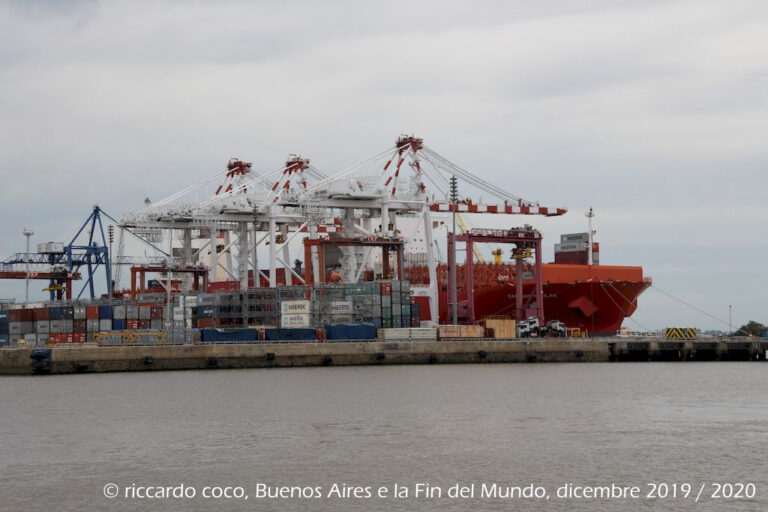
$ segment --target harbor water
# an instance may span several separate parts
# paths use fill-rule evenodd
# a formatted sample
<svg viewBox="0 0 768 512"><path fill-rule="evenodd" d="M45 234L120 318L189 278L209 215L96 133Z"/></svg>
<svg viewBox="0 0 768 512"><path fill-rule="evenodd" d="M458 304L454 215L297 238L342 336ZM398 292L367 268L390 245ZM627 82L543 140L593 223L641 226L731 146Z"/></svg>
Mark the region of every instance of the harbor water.
<svg viewBox="0 0 768 512"><path fill-rule="evenodd" d="M768 510L768 411L766 366L758 363L682 363L586 364L536 364L345 367L0 377L0 510L35 510L261 510L695 510ZM642 498L557 498L556 490L564 486L639 486ZM552 499L479 497L481 484L545 487ZM256 485L322 488L323 497L258 498ZM196 490L195 498L153 498L125 497L142 486L183 486ZM755 495L752 499L710 498L712 483L754 484ZM649 483L692 487L692 497L646 497ZM205 486L242 487L249 498L211 499L199 496ZM325 497L332 484L372 488L373 497ZM408 498L376 497L377 489L397 484L412 491ZM454 485L476 486L474 498L448 498L446 492ZM419 483L442 489L442 497L412 495ZM106 485L114 482L120 492L116 498L105 498ZM697 503L693 501L702 483L707 487Z"/></svg>

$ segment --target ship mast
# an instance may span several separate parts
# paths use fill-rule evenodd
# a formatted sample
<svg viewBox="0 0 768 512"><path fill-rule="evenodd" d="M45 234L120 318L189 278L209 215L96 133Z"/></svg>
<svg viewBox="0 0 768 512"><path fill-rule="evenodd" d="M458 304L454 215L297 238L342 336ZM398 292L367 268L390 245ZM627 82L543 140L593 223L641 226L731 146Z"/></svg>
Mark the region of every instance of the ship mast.
<svg viewBox="0 0 768 512"><path fill-rule="evenodd" d="M594 232L592 228L592 220L595 215L591 206L588 211L585 215L587 217L588 221L588 265L591 266L593 265L593 238Z"/></svg>

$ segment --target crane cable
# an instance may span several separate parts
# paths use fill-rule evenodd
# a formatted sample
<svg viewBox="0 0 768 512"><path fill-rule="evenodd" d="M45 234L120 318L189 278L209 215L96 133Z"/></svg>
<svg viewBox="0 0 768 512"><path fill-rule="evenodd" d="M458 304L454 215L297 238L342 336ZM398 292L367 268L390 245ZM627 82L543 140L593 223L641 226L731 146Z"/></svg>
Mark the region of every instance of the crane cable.
<svg viewBox="0 0 768 512"><path fill-rule="evenodd" d="M608 282L607 282L603 284L605 284L609 286L615 290L619 295L621 297L631 306L637 307L637 304L635 304L631 301L615 287L612 283ZM639 314L645 317L649 320L654 320L643 313L636 310L633 314Z"/></svg>
<svg viewBox="0 0 768 512"><path fill-rule="evenodd" d="M725 325L728 325L731 329L731 324L693 305L688 303L683 300L676 297L664 291L659 288L654 283L648 288L651 288L673 300L674 300L698 312Z"/></svg>
<svg viewBox="0 0 768 512"><path fill-rule="evenodd" d="M605 287L603 282L600 285L603 290L608 297L619 310L624 314L625 318L627 318L634 322L638 325L644 330L650 332L650 330L638 321L632 318L614 299ZM626 299L623 295L619 292L620 295ZM613 286L609 284L611 287Z"/></svg>

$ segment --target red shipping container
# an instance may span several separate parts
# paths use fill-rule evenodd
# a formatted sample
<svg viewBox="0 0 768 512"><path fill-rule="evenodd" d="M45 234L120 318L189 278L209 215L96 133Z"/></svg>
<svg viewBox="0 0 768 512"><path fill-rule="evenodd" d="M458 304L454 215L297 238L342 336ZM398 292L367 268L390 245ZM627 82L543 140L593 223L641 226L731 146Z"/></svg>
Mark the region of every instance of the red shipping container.
<svg viewBox="0 0 768 512"><path fill-rule="evenodd" d="M86 333L87 331L87 320L85 319L74 319L73 322L73 332L76 333Z"/></svg>
<svg viewBox="0 0 768 512"><path fill-rule="evenodd" d="M138 329L144 330L149 329L151 325L151 321L149 320L139 320L138 323Z"/></svg>
<svg viewBox="0 0 768 512"><path fill-rule="evenodd" d="M85 333L76 333L72 334L72 342L75 343L86 343L87 341L87 334Z"/></svg>
<svg viewBox="0 0 768 512"><path fill-rule="evenodd" d="M151 309L150 313L151 319L163 319L163 315L164 307L162 306L152 306Z"/></svg>
<svg viewBox="0 0 768 512"><path fill-rule="evenodd" d="M37 308L33 310L33 315L34 321L44 321L49 320L49 309L47 308Z"/></svg>
<svg viewBox="0 0 768 512"><path fill-rule="evenodd" d="M53 344L62 343L73 343L73 334L69 333L51 333L49 337L49 343Z"/></svg>
<svg viewBox="0 0 768 512"><path fill-rule="evenodd" d="M126 324L126 328L129 330L134 330L139 329L139 321L135 319L128 319Z"/></svg>
<svg viewBox="0 0 768 512"><path fill-rule="evenodd" d="M208 317L210 318L197 318L197 327L200 328L209 328L213 327L213 318Z"/></svg>
<svg viewBox="0 0 768 512"><path fill-rule="evenodd" d="M240 287L239 281L217 281L215 282L210 282L206 291L208 293L215 293L219 292L221 293L234 292L239 291Z"/></svg>
<svg viewBox="0 0 768 512"><path fill-rule="evenodd" d="M384 295L391 295L391 284L389 283L382 283L381 286L381 294Z"/></svg>
<svg viewBox="0 0 768 512"><path fill-rule="evenodd" d="M86 319L99 319L99 307L97 306L86 306Z"/></svg>

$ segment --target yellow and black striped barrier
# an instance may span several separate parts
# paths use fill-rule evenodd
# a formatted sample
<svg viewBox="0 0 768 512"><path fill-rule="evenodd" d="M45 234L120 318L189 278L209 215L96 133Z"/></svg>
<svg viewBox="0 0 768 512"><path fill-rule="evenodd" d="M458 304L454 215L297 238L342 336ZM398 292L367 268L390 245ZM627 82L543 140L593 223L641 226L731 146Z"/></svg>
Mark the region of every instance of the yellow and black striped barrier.
<svg viewBox="0 0 768 512"><path fill-rule="evenodd" d="M696 328L687 328L673 327L671 328L666 328L665 333L665 337L668 339L696 339Z"/></svg>

